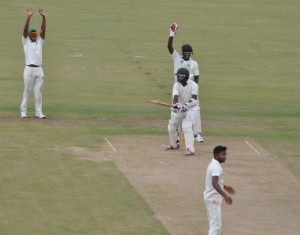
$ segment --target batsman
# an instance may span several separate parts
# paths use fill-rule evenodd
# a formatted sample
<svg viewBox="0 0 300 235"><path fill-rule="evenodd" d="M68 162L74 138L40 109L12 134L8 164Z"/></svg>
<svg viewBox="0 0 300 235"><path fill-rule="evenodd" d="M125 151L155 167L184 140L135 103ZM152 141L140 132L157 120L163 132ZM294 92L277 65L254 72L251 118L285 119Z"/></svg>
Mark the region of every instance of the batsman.
<svg viewBox="0 0 300 235"><path fill-rule="evenodd" d="M176 35L178 29L178 25L174 22L171 26L169 31L170 33L167 46L168 50L172 57L174 64L174 74L176 74L177 70L182 67L188 69L189 73L189 78L190 80L194 80L194 82L198 84L199 78L199 66L197 62L192 59L193 51L192 46L188 44L186 44L182 45L181 50L181 55L174 49L173 44L173 40ZM197 117L194 123L194 136L196 141L200 143L204 141L202 134L201 118L200 109L200 104ZM175 82L176 84L176 76L174 76Z"/></svg>
<svg viewBox="0 0 300 235"><path fill-rule="evenodd" d="M170 143L170 145L166 146L166 150L174 150L179 148L179 146L176 142L178 137L177 129L181 128L184 134L185 144L186 150L184 154L186 156L190 156L195 154L194 139L193 128L193 124L197 117L199 108L198 91L198 85L193 81L188 78L190 74L188 69L184 68L179 68L176 73L177 81L173 86L172 96L173 98L173 104L171 118L169 121L168 128Z"/></svg>

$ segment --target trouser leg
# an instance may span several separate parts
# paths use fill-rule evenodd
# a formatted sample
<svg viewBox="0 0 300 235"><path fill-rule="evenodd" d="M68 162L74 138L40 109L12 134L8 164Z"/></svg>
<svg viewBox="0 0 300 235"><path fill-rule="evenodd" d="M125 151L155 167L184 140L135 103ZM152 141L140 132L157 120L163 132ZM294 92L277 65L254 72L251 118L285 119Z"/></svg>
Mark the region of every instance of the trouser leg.
<svg viewBox="0 0 300 235"><path fill-rule="evenodd" d="M194 124L194 132L193 130L194 135L197 135L198 133L202 133L202 129L201 118L200 108L197 113L197 117L196 115L195 120L193 124Z"/></svg>
<svg viewBox="0 0 300 235"><path fill-rule="evenodd" d="M29 96L33 88L34 80L33 78L31 69L30 69L27 67L25 67L23 76L24 82L24 88L22 102L20 108L22 113L27 113L27 109Z"/></svg>
<svg viewBox="0 0 300 235"><path fill-rule="evenodd" d="M34 91L35 101L35 109L36 115L41 114L42 112L42 91L44 79L42 76L38 76L36 77L35 78L35 82L33 90Z"/></svg>
<svg viewBox="0 0 300 235"><path fill-rule="evenodd" d="M207 211L208 220L209 224L209 228L208 235L221 235L221 229L222 225L221 218L221 204L213 203L214 202L205 201L205 203Z"/></svg>
<svg viewBox="0 0 300 235"><path fill-rule="evenodd" d="M180 123L181 125L182 120L185 115L181 113L172 113L171 115L171 119L169 121L168 128L170 143L173 147L175 147L177 146L176 142L178 139L178 134L177 129L181 128Z"/></svg>

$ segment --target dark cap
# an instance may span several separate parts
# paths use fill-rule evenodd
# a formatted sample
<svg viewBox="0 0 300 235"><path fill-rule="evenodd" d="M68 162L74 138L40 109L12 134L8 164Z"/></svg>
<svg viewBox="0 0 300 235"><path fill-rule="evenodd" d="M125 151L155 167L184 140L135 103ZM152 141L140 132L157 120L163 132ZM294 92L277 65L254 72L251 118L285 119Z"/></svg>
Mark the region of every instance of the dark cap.
<svg viewBox="0 0 300 235"><path fill-rule="evenodd" d="M181 50L182 48L182 52L193 52L192 46L188 44L184 44L183 46L182 44Z"/></svg>

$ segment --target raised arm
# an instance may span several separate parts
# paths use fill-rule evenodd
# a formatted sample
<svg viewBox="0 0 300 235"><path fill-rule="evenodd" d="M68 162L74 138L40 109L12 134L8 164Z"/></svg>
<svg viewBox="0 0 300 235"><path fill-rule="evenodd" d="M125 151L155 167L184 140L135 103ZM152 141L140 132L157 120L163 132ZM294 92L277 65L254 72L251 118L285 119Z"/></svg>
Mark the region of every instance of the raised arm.
<svg viewBox="0 0 300 235"><path fill-rule="evenodd" d="M46 17L45 13L43 9L39 9L39 12L42 17L42 22L40 36L43 40L45 38L46 26Z"/></svg>
<svg viewBox="0 0 300 235"><path fill-rule="evenodd" d="M32 16L34 12L32 8L28 8L26 13L27 17L23 32L23 37L26 38L27 38L28 34L28 30L30 22L31 16Z"/></svg>
<svg viewBox="0 0 300 235"><path fill-rule="evenodd" d="M176 24L175 22L171 24L170 28L169 32L170 30L170 35L168 41L168 49L170 54L173 54L174 50L173 45L173 37L177 36L176 35L176 34L178 27L177 22Z"/></svg>
<svg viewBox="0 0 300 235"><path fill-rule="evenodd" d="M194 82L198 84L199 82L199 75L195 76L194 77Z"/></svg>
<svg viewBox="0 0 300 235"><path fill-rule="evenodd" d="M173 54L174 50L173 45L173 37L169 37L168 42L168 49L170 54Z"/></svg>

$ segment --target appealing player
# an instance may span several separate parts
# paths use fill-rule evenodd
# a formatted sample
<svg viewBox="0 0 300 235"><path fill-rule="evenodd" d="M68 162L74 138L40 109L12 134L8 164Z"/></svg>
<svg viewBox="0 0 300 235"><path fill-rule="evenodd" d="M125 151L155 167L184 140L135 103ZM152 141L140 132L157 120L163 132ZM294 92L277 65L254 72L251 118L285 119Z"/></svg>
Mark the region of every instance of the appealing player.
<svg viewBox="0 0 300 235"><path fill-rule="evenodd" d="M21 118L27 118L27 108L29 96L32 90L33 90L35 98L35 117L41 119L46 118L42 111L42 89L44 81L44 73L42 67L42 49L45 37L46 25L46 19L45 12L41 9L39 9L39 12L42 17L42 22L40 36L37 35L37 31L33 28L29 28L30 20L34 12L33 9L28 9L26 22L24 28L22 40L25 57L25 67L23 76L24 78L24 86L23 99L20 107L21 111Z"/></svg>
<svg viewBox="0 0 300 235"><path fill-rule="evenodd" d="M181 55L174 49L173 44L173 39L176 35L177 30L179 26L175 23L173 23L170 28L170 35L168 41L168 48L169 52L172 56L172 57L174 64L174 73L175 75L179 68L184 68L188 69L190 76L189 74L189 79L194 80L194 82L198 84L199 78L199 68L198 63L191 58L192 54L193 54L193 50L191 45L187 44L182 45L181 50ZM200 105L199 107L198 114L193 124L194 126L194 135L197 142L203 142L202 129L201 122L200 109ZM175 84L177 80L177 79L176 75L174 76Z"/></svg>
<svg viewBox="0 0 300 235"><path fill-rule="evenodd" d="M227 205L232 205L232 197L226 194L227 191L231 195L235 194L235 190L230 186L224 185L224 174L222 169L221 164L225 162L227 153L226 152L227 148L224 146L216 146L213 151L214 156L212 160L208 166L206 176L206 181L204 195L204 201L206 206L209 224L209 230L208 235L220 235L221 233L222 222L221 219L221 207L222 199L223 197Z"/></svg>
<svg viewBox="0 0 300 235"><path fill-rule="evenodd" d="M186 147L186 152L183 154L186 156L194 155L195 151L194 144L194 138L192 126L198 114L199 107L198 94L198 85L193 81L189 79L189 73L188 69L184 68L180 68L176 73L177 78L177 82L173 86L173 93L172 91L173 99L173 105L171 117L169 121L168 128L170 143L170 145L166 146L166 150L172 150L180 148L177 142L178 135L177 132L178 128L182 127L182 130L184 134L185 143Z"/></svg>

